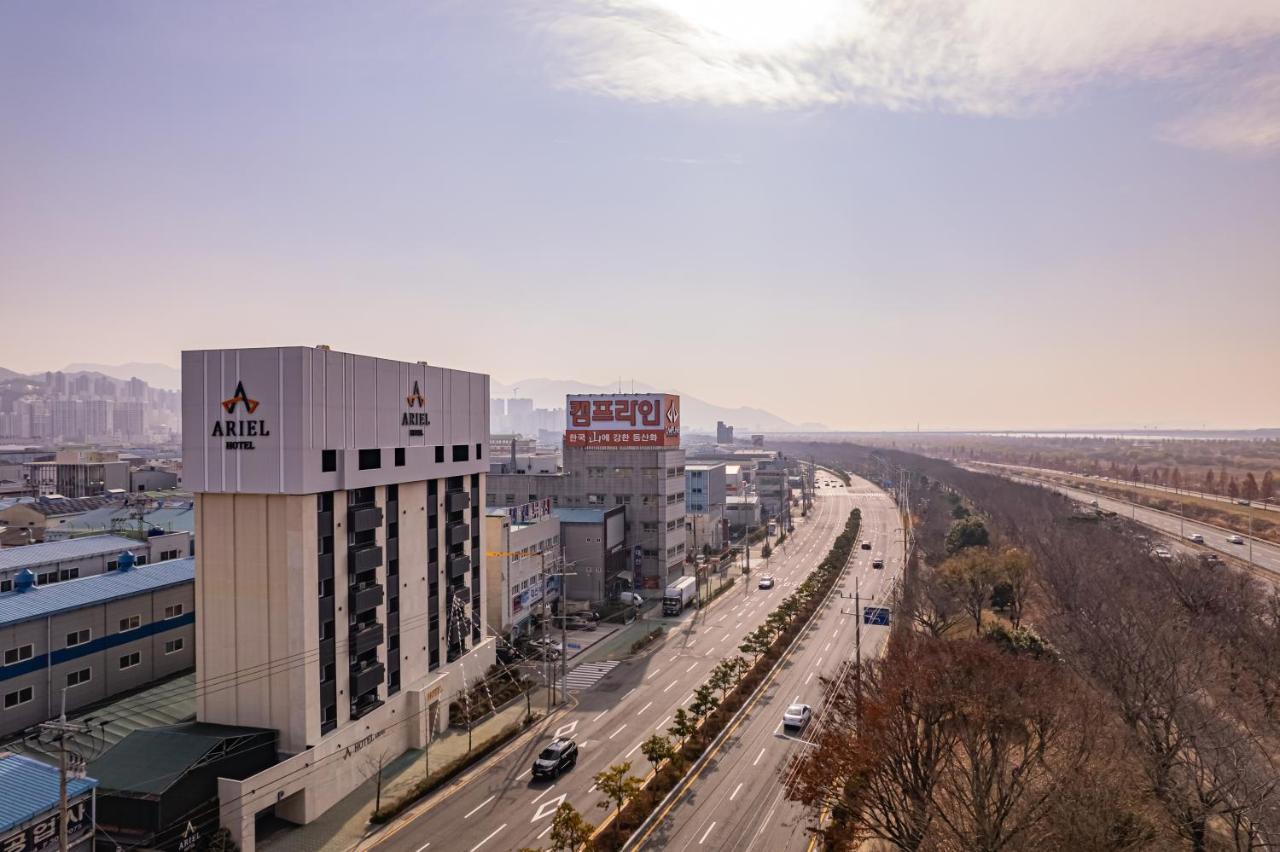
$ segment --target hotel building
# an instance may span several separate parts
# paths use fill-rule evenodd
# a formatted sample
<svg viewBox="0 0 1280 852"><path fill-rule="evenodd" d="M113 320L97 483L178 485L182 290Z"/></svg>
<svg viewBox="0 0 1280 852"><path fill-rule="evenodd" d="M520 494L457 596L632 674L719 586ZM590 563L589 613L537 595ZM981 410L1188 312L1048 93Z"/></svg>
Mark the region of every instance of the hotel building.
<svg viewBox="0 0 1280 852"><path fill-rule="evenodd" d="M245 780L219 780L220 819L244 852L253 851L255 817L266 812L299 824L310 822L370 777L379 763L425 743L429 732L444 728L449 702L480 680L494 660L493 638L486 636L483 508L489 444L489 379L486 375L305 347L183 352L183 456L185 485L195 493L197 719L202 722L278 730L280 763Z"/></svg>

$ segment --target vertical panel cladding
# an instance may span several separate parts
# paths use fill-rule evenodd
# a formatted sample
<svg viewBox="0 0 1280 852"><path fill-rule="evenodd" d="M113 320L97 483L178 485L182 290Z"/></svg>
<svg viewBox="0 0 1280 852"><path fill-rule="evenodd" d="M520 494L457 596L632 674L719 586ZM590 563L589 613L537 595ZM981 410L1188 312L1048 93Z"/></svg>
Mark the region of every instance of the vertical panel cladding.
<svg viewBox="0 0 1280 852"><path fill-rule="evenodd" d="M438 411L433 402L445 400L445 377L446 373L444 369L432 367L427 369L427 385L424 391L428 397L428 407ZM443 445L447 443L446 436L447 429L444 417L437 416L431 419L431 423L425 428L425 445L432 447Z"/></svg>
<svg viewBox="0 0 1280 852"><path fill-rule="evenodd" d="M325 443L319 448L341 448L350 446L349 437L348 409L346 405L347 369L347 358L340 353L325 350L321 353L324 361L325 389L324 395L325 405L324 418Z"/></svg>
<svg viewBox="0 0 1280 852"><path fill-rule="evenodd" d="M402 412L407 406L406 400L411 390L412 383L406 381L410 365L402 362L376 358L375 366L377 379L377 398L373 426L375 433L375 442L369 446L386 447L404 446L400 425Z"/></svg>
<svg viewBox="0 0 1280 852"><path fill-rule="evenodd" d="M467 373L453 373L451 377L448 399L448 414L450 421L450 444L463 444L472 443L470 426L471 384ZM474 446L470 455L474 455Z"/></svg>
<svg viewBox="0 0 1280 852"><path fill-rule="evenodd" d="M353 374L352 387L354 401L353 414L355 423L354 440L357 447L379 447L376 423L378 415L378 376L377 359L361 357L352 357Z"/></svg>

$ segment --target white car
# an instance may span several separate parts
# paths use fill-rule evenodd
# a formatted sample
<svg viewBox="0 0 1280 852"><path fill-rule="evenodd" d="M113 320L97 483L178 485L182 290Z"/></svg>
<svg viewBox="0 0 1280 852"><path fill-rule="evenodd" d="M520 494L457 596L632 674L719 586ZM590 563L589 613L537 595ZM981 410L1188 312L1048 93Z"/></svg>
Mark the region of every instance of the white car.
<svg viewBox="0 0 1280 852"><path fill-rule="evenodd" d="M1163 547L1157 547L1152 551L1152 555L1162 560L1172 560L1172 553L1167 549Z"/></svg>
<svg viewBox="0 0 1280 852"><path fill-rule="evenodd" d="M772 575L764 575L760 577L758 584L758 588L762 590L774 588L775 581Z"/></svg>
<svg viewBox="0 0 1280 852"><path fill-rule="evenodd" d="M1188 538L1191 542L1199 544L1204 544L1205 542L1203 535L1197 533L1193 533L1188 536Z"/></svg>
<svg viewBox="0 0 1280 852"><path fill-rule="evenodd" d="M538 638L530 641L530 645L538 649L547 649L557 654L563 651L561 644L558 640L547 638Z"/></svg>
<svg viewBox="0 0 1280 852"><path fill-rule="evenodd" d="M797 703L789 706L783 714L783 724L784 728L789 728L802 729L810 722L812 715L812 711L810 705Z"/></svg>
<svg viewBox="0 0 1280 852"><path fill-rule="evenodd" d="M1232 544L1241 545L1245 543L1244 539L1239 535L1232 535L1227 537L1227 542Z"/></svg>

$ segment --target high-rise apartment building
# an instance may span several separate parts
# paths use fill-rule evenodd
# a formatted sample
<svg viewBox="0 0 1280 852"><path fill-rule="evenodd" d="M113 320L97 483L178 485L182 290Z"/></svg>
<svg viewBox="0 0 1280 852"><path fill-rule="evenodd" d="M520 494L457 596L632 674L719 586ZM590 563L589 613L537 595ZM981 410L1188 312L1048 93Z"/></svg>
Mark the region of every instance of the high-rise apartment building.
<svg viewBox="0 0 1280 852"><path fill-rule="evenodd" d="M368 778L370 761L393 758L446 724L449 703L478 682L494 659L493 641L484 631L484 525L480 516L487 470L489 381L486 375L304 347L184 352L183 357L183 481L195 494L197 550L197 681L218 686L199 691L198 721L278 730L282 762L243 781L220 780L220 818L243 850L252 852L254 817L267 810L296 823L310 822Z"/></svg>

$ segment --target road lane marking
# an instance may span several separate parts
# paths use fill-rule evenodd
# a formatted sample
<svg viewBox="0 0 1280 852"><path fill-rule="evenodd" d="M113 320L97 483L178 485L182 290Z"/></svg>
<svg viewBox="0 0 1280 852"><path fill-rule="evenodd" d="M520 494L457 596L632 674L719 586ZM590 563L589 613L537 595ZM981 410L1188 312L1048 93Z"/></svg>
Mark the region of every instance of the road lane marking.
<svg viewBox="0 0 1280 852"><path fill-rule="evenodd" d="M678 681L672 681L663 691L664 694L672 688L673 688L677 685Z"/></svg>
<svg viewBox="0 0 1280 852"><path fill-rule="evenodd" d="M672 719L672 716L668 716L658 724L657 729L659 730L663 730L668 722Z"/></svg>
<svg viewBox="0 0 1280 852"><path fill-rule="evenodd" d="M496 794L487 799L475 808L473 809L464 816L465 819L470 817L496 799Z"/></svg>
<svg viewBox="0 0 1280 852"><path fill-rule="evenodd" d="M630 690L619 699L619 702L624 701L628 698L635 692L637 688L633 688Z"/></svg>
<svg viewBox="0 0 1280 852"><path fill-rule="evenodd" d="M552 785L538 795L535 799L530 802L530 805L536 805L540 800L554 789L556 785L552 784Z"/></svg>
<svg viewBox="0 0 1280 852"><path fill-rule="evenodd" d="M804 685L808 685L813 676L813 672L811 671L807 676L804 682Z"/></svg>
<svg viewBox="0 0 1280 852"><path fill-rule="evenodd" d="M697 663L695 662L687 669L686 670L686 674L691 672L697 667Z"/></svg>
<svg viewBox="0 0 1280 852"><path fill-rule="evenodd" d="M607 738L611 740L624 730L628 726L624 723L623 725L618 728L615 732Z"/></svg>
<svg viewBox="0 0 1280 852"><path fill-rule="evenodd" d="M714 828L717 823L713 821L707 829L699 841L699 845L703 844Z"/></svg>
<svg viewBox="0 0 1280 852"><path fill-rule="evenodd" d="M815 668L820 668L825 657L820 657L815 665Z"/></svg>
<svg viewBox="0 0 1280 852"><path fill-rule="evenodd" d="M824 647L824 652L829 651L831 647L832 643L832 642L829 641Z"/></svg>
<svg viewBox="0 0 1280 852"><path fill-rule="evenodd" d="M424 852L431 844L429 841L417 849L416 852Z"/></svg>
<svg viewBox="0 0 1280 852"><path fill-rule="evenodd" d="M610 711L606 710L600 713L590 721L593 723L597 722L606 715Z"/></svg>
<svg viewBox="0 0 1280 852"><path fill-rule="evenodd" d="M736 797L736 796L741 789L743 785L741 782L735 788L728 800L732 802Z"/></svg>
<svg viewBox="0 0 1280 852"><path fill-rule="evenodd" d="M646 711L651 707L653 702L651 701L638 711L637 715L642 714Z"/></svg>
<svg viewBox="0 0 1280 852"><path fill-rule="evenodd" d="M752 764L753 767L757 765L763 757L765 753L766 749L762 748L759 753L757 757Z"/></svg>
<svg viewBox="0 0 1280 852"><path fill-rule="evenodd" d="M642 743L637 743L631 750L624 755L624 759L629 758L641 747Z"/></svg>
<svg viewBox="0 0 1280 852"><path fill-rule="evenodd" d="M553 814L565 800L568 795L562 794L540 805L530 822L536 822Z"/></svg>
<svg viewBox="0 0 1280 852"><path fill-rule="evenodd" d="M470 852L475 852L482 846L507 827L507 824L503 824L497 829L473 847L471 848Z"/></svg>
<svg viewBox="0 0 1280 852"><path fill-rule="evenodd" d="M703 657L708 657L713 653L713 649L708 649L708 650L704 652Z"/></svg>
<svg viewBox="0 0 1280 852"><path fill-rule="evenodd" d="M537 835L537 839L541 840L541 839L553 829L554 823L547 826L541 833Z"/></svg>
<svg viewBox="0 0 1280 852"><path fill-rule="evenodd" d="M662 671L660 667L649 674L646 679L650 679L654 677Z"/></svg>

